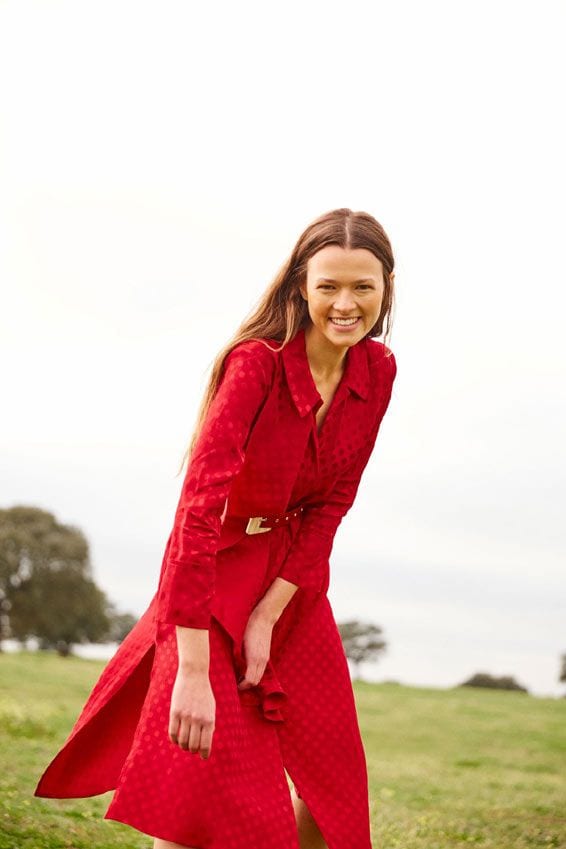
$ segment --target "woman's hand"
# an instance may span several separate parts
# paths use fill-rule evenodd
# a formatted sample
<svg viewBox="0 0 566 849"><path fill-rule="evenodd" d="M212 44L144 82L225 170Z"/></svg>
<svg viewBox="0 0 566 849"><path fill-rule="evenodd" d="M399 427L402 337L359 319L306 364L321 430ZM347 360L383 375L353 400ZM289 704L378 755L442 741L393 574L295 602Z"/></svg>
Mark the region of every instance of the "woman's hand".
<svg viewBox="0 0 566 849"><path fill-rule="evenodd" d="M181 748L195 754L199 753L202 759L207 759L210 755L215 724L216 704L208 674L204 673L190 673L179 668L172 692L169 726L169 736L172 742Z"/></svg>
<svg viewBox="0 0 566 849"><path fill-rule="evenodd" d="M271 639L274 622L271 616L265 615L260 609L255 608L250 615L243 638L244 653L247 665L245 675L238 684L238 688L242 690L248 689L258 684L264 672L270 656Z"/></svg>

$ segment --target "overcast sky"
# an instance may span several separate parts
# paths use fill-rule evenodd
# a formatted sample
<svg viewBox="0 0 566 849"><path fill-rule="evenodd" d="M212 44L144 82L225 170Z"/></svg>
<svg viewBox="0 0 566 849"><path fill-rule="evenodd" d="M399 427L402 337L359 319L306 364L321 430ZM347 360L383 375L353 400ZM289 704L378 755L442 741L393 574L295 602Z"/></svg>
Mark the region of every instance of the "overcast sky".
<svg viewBox="0 0 566 849"><path fill-rule="evenodd" d="M561 2L402 2L192 4L184 2L14 2L0 4L0 234L2 399L0 506L35 505L82 529L90 541L95 579L121 608L141 615L154 593L182 481L175 475L190 434L212 359L260 297L308 222L340 205L372 213L386 229L395 249L397 303L390 342L399 366L393 397L354 506L336 535L329 595L338 621L358 617L382 626L389 651L365 676L417 685L453 686L477 671L511 675L535 694L559 694L559 655L566 651L565 390L564 134L562 120L565 8Z"/></svg>

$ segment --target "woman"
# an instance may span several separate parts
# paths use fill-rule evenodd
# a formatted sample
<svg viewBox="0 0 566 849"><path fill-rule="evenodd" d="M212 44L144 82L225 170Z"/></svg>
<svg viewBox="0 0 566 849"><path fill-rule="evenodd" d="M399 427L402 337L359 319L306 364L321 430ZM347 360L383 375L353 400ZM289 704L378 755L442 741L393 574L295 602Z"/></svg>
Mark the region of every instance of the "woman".
<svg viewBox="0 0 566 849"><path fill-rule="evenodd" d="M104 818L120 821L154 837L154 849L371 849L367 770L347 661L328 597L329 559L337 526L352 504L389 401L396 372L395 358L385 344L375 340L389 324L393 301L393 257L390 243L380 224L368 214L339 208L315 220L301 235L291 255L254 311L215 362L188 453L189 459L173 526L164 554L158 588L150 606L103 671L69 737L40 780L34 795L64 798L116 791ZM295 796L290 796L286 772L293 781Z"/></svg>

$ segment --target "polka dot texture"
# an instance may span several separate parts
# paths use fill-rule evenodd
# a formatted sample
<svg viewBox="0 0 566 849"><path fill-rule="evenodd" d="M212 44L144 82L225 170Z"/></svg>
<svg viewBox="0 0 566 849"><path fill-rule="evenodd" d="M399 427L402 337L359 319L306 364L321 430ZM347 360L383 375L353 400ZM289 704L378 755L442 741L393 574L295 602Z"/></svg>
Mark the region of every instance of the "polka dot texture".
<svg viewBox="0 0 566 849"><path fill-rule="evenodd" d="M131 750L119 778L118 787L104 818L122 821L147 834L202 849L299 849L294 815L275 725L264 721L256 705L245 700L245 691L239 691L232 661L231 640L213 617L210 630L210 679L216 702L216 719L210 757L206 760L173 744L167 735L170 697L177 669L177 651L174 625L160 628L150 685Z"/></svg>
<svg viewBox="0 0 566 849"><path fill-rule="evenodd" d="M308 365L303 330L279 353L256 339L233 350L184 481L174 525L163 558L158 590L149 608L103 671L65 745L43 774L35 794L60 798L116 791L104 817L126 823L146 834L201 849L300 849L285 770L317 822L330 849L371 849L366 765L347 662L328 597L329 559L337 526L352 504L389 402L396 371L394 356L380 343L367 339L348 350L346 368L319 433L314 418L321 400ZM210 759L177 748L167 736L172 687L178 667L175 624L209 628L210 678L216 701L216 723ZM300 587L273 628L269 663L258 686L239 692L236 681L245 668L241 639L250 611L279 574ZM307 507L301 517L266 534L246 535L237 517L282 513L301 505Z"/></svg>
<svg viewBox="0 0 566 849"><path fill-rule="evenodd" d="M206 761L173 745L167 735L169 704L178 663L174 625L159 626L151 680L132 745L105 818L119 820L145 833L198 849L299 849L297 832L285 770L317 822L330 849L371 849L367 770L347 661L327 595L301 590L296 593L273 628L270 659L286 697L284 723L265 722L256 689L238 691L230 638L213 616L210 631L210 679L216 701L216 722L210 758ZM268 578L274 578L281 558L292 543L291 533L271 533Z"/></svg>

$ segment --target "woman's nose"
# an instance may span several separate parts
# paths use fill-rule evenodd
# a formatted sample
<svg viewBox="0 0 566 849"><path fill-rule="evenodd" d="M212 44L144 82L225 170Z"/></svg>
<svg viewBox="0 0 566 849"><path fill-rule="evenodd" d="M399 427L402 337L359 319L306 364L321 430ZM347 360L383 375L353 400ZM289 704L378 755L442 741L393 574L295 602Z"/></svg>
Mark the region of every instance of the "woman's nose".
<svg viewBox="0 0 566 849"><path fill-rule="evenodd" d="M338 310L346 312L350 311L356 307L356 303L354 298L350 292L345 291L339 293L334 301L333 307Z"/></svg>

